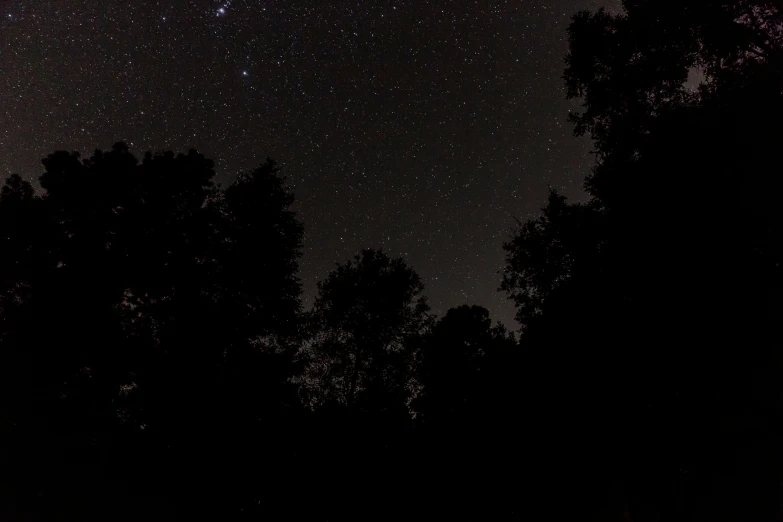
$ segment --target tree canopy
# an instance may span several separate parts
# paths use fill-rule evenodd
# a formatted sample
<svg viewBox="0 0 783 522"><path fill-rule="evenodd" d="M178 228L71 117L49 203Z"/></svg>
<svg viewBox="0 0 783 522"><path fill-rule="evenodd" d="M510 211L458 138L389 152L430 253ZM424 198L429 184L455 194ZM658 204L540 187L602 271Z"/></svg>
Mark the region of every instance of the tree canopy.
<svg viewBox="0 0 783 522"><path fill-rule="evenodd" d="M416 361L418 340L426 331L431 320L426 299L421 295L424 288L417 274L400 258L391 258L381 251L364 250L352 260L337 267L318 287L318 294L310 317L315 334L302 352L304 372L300 380L307 402L314 406L332 401L352 407L368 401L396 401L399 406L406 404L415 393L416 387L414 365Z"/></svg>
<svg viewBox="0 0 783 522"><path fill-rule="evenodd" d="M633 2L624 2L625 11L614 16L604 11L579 13L572 21L565 76L569 96L581 99L583 110L572 117L577 135L588 134L595 144L596 164L585 186L592 199L576 205L553 193L541 218L523 224L506 244L507 260L502 287L517 304L526 347L536 353L535 366L551 370L537 375L533 389L556 377L563 383L547 409L559 404L571 417L593 426L593 432L579 440L569 454L597 472L586 503L596 510L595 497L620 495L630 518L763 519L771 514L769 485L780 466L779 454L765 442L779 435L776 374L780 369L780 353L768 344L780 322L781 211L769 196L782 193L774 142L781 138L776 121L782 108L780 6L767 2ZM589 446L600 453L600 458L586 458Z"/></svg>

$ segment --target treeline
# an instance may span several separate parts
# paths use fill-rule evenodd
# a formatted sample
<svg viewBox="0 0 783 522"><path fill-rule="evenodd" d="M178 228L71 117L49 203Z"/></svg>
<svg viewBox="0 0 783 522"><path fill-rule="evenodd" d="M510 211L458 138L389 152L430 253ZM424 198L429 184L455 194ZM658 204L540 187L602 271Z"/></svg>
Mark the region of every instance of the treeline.
<svg viewBox="0 0 783 522"><path fill-rule="evenodd" d="M781 182L778 149L783 133L783 12L775 2L625 2L623 15L582 12L573 17L564 77L569 96L582 99L583 111L571 116L577 133L592 137L597 157L586 183L590 201L574 205L553 191L540 217L521 225L505 245L506 267L498 284L517 305L518 336L492 321L486 309L465 305L435 317L415 269L379 250L364 249L321 281L313 306L304 310L297 275L304 227L291 210L293 196L271 159L224 188L213 185L213 163L198 152L148 154L139 162L122 143L84 159L75 153L56 152L45 159L40 194L18 176L9 177L0 193L0 408L3 517L11 520L272 519L358 520L437 519L774 520L781 504L781 256Z"/></svg>

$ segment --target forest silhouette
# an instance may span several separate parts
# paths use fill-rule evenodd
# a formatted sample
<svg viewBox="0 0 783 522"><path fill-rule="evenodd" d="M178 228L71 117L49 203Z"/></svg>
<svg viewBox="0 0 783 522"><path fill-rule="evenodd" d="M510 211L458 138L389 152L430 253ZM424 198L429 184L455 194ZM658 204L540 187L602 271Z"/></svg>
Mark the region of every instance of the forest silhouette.
<svg viewBox="0 0 783 522"><path fill-rule="evenodd" d="M553 190L539 217L520 224L505 244L506 264L497 284L516 305L519 333L492 321L486 309L468 304L433 315L416 269L379 249L367 249L340 263L320 284L312 307L304 309L298 272L305 225L291 209L295 198L272 159L221 188L215 184L213 162L197 152L147 154L139 161L122 142L88 157L58 150L44 159L39 191L16 174L7 178L0 194L0 517L9 520L388 520L415 519L660 521L783 521L781 345L781 244L783 219L779 149L783 139L783 4L759 1L626 1L624 13L580 12L572 18L564 79L569 97L581 100L582 110L571 115L576 134L592 137L596 164L584 184L590 200L574 204Z"/></svg>

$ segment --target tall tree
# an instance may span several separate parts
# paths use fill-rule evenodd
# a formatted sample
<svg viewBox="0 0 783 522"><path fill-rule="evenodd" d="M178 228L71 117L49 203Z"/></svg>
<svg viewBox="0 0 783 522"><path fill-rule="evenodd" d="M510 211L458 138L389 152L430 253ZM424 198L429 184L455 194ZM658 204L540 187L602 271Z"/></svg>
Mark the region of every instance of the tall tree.
<svg viewBox="0 0 783 522"><path fill-rule="evenodd" d="M314 407L331 401L351 407L374 407L391 401L401 407L413 395L416 386L414 368L416 353L416 343L429 326L431 319L419 276L400 258L391 258L381 251L364 250L352 260L341 265L319 284L318 293L312 313L313 336L301 354L306 368L299 379L306 401Z"/></svg>
<svg viewBox="0 0 783 522"><path fill-rule="evenodd" d="M122 463L126 479L151 467L158 470L146 483L165 482L174 473L182 493L212 488L212 498L222 498L209 474L217 475L227 459L251 448L252 433L260 433L260 419L270 424L285 397L291 357L278 357L297 332L300 288L296 274L303 229L289 208L293 198L270 161L222 191L213 186L213 163L200 154L148 153L140 163L122 143L106 152L98 151L85 160L78 153L56 152L43 160L45 171L40 179L43 195L36 196L30 184L13 175L0 192L0 225L3 245L0 308L0 348L9 380L4 381L3 431L22 449L19 454L52 471L29 479L48 496L57 491L43 482L46 476L56 477L66 464L84 463L83 481L101 483L101 474ZM200 460L191 456L200 447Z"/></svg>
<svg viewBox="0 0 783 522"><path fill-rule="evenodd" d="M624 11L616 16L601 10L594 13L586 11L577 14L569 28L569 50L564 77L569 97L582 99L583 111L570 115L577 135L587 134L593 139L598 160L594 173L587 181L588 190L609 205L614 201L616 191L622 190L624 176L614 172L623 171L623 163L639 156L639 148L650 135L650 126L660 116L677 107L698 105L704 95L716 93L743 81L758 68L774 67L779 62L783 35L780 22L783 16L779 2L758 0L696 2L692 0L655 2L628 0L623 2ZM689 78L697 78L703 74L703 82L698 90L687 82Z"/></svg>
<svg viewBox="0 0 783 522"><path fill-rule="evenodd" d="M586 187L594 199L584 207L551 200L542 218L522 226L508 244L504 287L520 306L520 316L527 326L525 341L535 355L529 392L554 378L561 384L536 414L554 427L563 413L575 423L594 426L593 433L576 442L568 456L604 478L590 482L605 493L619 487L632 517L737 518L765 519L775 496L770 489L781 457L767 442L779 434L779 390L774 376L781 368L779 354L769 349L768 339L780 321L781 211L769 195L781 193L781 179L776 174L776 143L783 135L769 123L783 117L779 4L760 2L633 2L625 2L624 14L582 13L574 17L565 79L571 96L582 98L584 111L573 117L577 133L593 137L598 160ZM697 70L705 77L698 90L685 82ZM587 457L589 450L602 452L600 460ZM711 458L720 447L722 459ZM596 489L585 499L600 497Z"/></svg>
<svg viewBox="0 0 783 522"><path fill-rule="evenodd" d="M381 250L363 250L347 263L341 264L320 283L314 304L309 314L309 331L298 357L300 369L294 377L304 404L315 412L307 426L303 446L308 450L307 468L330 477L320 483L312 502L323 518L363 518L369 511L383 513L382 517L397 518L404 516L406 503L399 499L408 498L415 461L410 438L411 416L409 404L418 389L416 370L419 348L432 320L419 277L401 258L391 258Z"/></svg>
<svg viewBox="0 0 783 522"><path fill-rule="evenodd" d="M218 275L220 302L214 318L219 324L232 325L232 329L223 331L224 341L228 343L225 368L227 382L234 388L231 402L241 411L250 411L264 403L270 406L278 402L295 403L295 392L288 381L293 371L292 360L300 335L301 285L297 275L302 246L303 228L291 208L295 197L287 188L274 161L268 158L260 167L242 175L224 191L223 197L211 202L220 217L216 252L222 267Z"/></svg>
<svg viewBox="0 0 783 522"><path fill-rule="evenodd" d="M488 311L482 307L465 305L449 310L435 325L423 344L419 374L419 381L422 388L415 402L415 410L424 423L441 424L457 428L454 424L462 427L485 424L487 415L491 414L496 404L505 400L500 393L504 384L503 369L514 365L513 355L516 351L516 343L513 335L500 324L492 325Z"/></svg>
<svg viewBox="0 0 783 522"><path fill-rule="evenodd" d="M603 226L605 215L600 202L594 200L586 204L569 204L566 197L552 191L549 195L547 206L543 208L541 217L524 223L504 246L507 256L507 262L502 278L500 290L507 292L517 308L516 318L526 330L543 312L547 300L580 275L600 269L598 261L601 246L605 240Z"/></svg>

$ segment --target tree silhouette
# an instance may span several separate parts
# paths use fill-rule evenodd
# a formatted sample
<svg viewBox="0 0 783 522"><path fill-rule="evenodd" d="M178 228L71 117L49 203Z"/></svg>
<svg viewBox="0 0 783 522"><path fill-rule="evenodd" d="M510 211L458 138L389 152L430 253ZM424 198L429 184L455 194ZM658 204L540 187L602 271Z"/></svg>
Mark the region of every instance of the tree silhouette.
<svg viewBox="0 0 783 522"><path fill-rule="evenodd" d="M598 161L585 186L594 198L586 205L571 205L553 195L542 218L523 225L508 244L503 287L517 303L532 367L544 370L524 381L529 394L556 377L561 386L534 410L536 417L552 426L551 444L568 425L591 425L592 432L573 442L563 460L593 473L584 498L584 511L599 513L608 491L621 491L618 502L634 519L655 517L693 519L768 519L777 494L771 490L781 457L767 442L779 434L779 392L774 375L780 368L780 358L765 341L780 321L780 210L768 196L780 192L773 141L781 137L768 123L780 118L780 41L776 23L781 14L776 6L753 2L695 4L691 3L625 2L625 14L582 13L574 17L565 77L570 97L582 97L584 112L573 117L577 134L589 134L594 140ZM696 91L684 84L690 71L701 69L706 81Z"/></svg>
<svg viewBox="0 0 783 522"><path fill-rule="evenodd" d="M601 267L597 261L602 243L604 213L599 202L594 200L586 204L569 205L564 196L552 191L541 217L523 224L511 240L503 246L507 253L507 263L500 289L507 292L517 307L517 319L525 328L542 314L547 299L583 272L595 273L595 269Z"/></svg>
<svg viewBox="0 0 783 522"><path fill-rule="evenodd" d="M419 277L401 258L391 258L382 251L364 249L354 259L339 265L318 285L318 293L308 317L308 332L298 357L300 370L294 377L304 404L315 413L306 424L307 437L302 443L307 449L306 469L301 476L306 480L313 474L328 473L328 479L319 482L311 500L317 508L314 514L325 519L363 519L369 512L388 520L400 518L414 506L408 501L410 488L414 480L410 475L416 467L415 439L412 439L409 404L418 389L416 370L419 348L432 320Z"/></svg>
<svg viewBox="0 0 783 522"><path fill-rule="evenodd" d="M576 15L569 29L569 50L564 77L569 97L582 99L584 111L570 115L577 135L588 134L593 140L599 161L585 188L608 205L617 197L628 200L630 196L615 196L613 192L623 188L623 174L617 179L613 172L623 170L624 163L638 156L639 147L649 135L650 126L659 116L677 107L698 105L702 95L723 93L726 88L745 79L756 70L778 62L783 33L779 30L781 15L780 4L758 0L696 2L690 1L623 1L624 13L612 16L602 9L594 13L585 11ZM686 83L693 71L701 71L706 79L695 93Z"/></svg>
<svg viewBox="0 0 783 522"><path fill-rule="evenodd" d="M222 191L212 185L212 162L195 152L147 154L140 164L121 143L108 152L99 151L83 161L77 153L57 152L45 158L41 197L17 176L9 178L0 195L3 237L2 351L10 379L4 383L9 399L3 410L9 438L28 450L42 468L54 471L66 455L84 469L83 480L100 482L102 475L114 473L108 464L124 463L121 474L129 479L149 465L159 468L165 481L165 461L202 471L182 476L181 492L212 487L212 498L221 496L208 472L214 455L230 456L221 450L226 428L258 429L259 419L273 423L284 395L293 393L285 382L290 373L291 339L296 332L300 289L296 274L303 229L289 209L293 199L270 161ZM198 461L186 456L206 441L216 445ZM109 450L135 432L133 444L118 454ZM30 488L57 494L38 477ZM129 451L129 459L117 456Z"/></svg>
<svg viewBox="0 0 783 522"><path fill-rule="evenodd" d="M484 414L490 414L495 404L503 399L498 394L500 382L496 382L503 367L510 362L509 357L515 350L516 344L513 336L501 325L492 326L488 311L480 306L463 306L449 310L435 325L423 345L419 375L419 380L422 390L415 402L415 410L424 423L438 423L456 429L470 425L481 425Z"/></svg>
<svg viewBox="0 0 783 522"><path fill-rule="evenodd" d="M504 519L513 514L524 486L520 480L522 463L520 450L523 433L519 426L521 401L519 379L523 361L522 354L513 336L500 323L493 326L486 308L464 305L449 310L434 326L422 345L418 376L421 390L412 405L418 430L417 468L422 492L429 503L439 506L438 516L453 517ZM461 498L460 502L454 504L453 498Z"/></svg>
<svg viewBox="0 0 783 522"><path fill-rule="evenodd" d="M311 316L313 336L301 354L305 370L299 379L306 402L313 408L332 401L352 408L376 407L380 404L402 406L414 395L416 386L415 379L416 344L431 322L428 305L422 296L423 286L417 274L400 258L391 258L381 251L364 250L348 263L339 266L321 283Z"/></svg>
<svg viewBox="0 0 783 522"><path fill-rule="evenodd" d="M268 160L258 168L242 176L225 190L224 197L213 201L214 207L223 219L220 223L218 253L222 269L217 275L221 300L212 320L219 324L223 342L228 343L225 353L224 378L232 390L228 404L235 417L245 415L258 422L259 407L277 409L281 403L292 404L296 401L295 391L288 381L293 371L292 362L300 334L301 288L297 273L302 244L303 228L290 208L295 197L286 188L274 161ZM226 330L225 325L232 325L232 329Z"/></svg>

